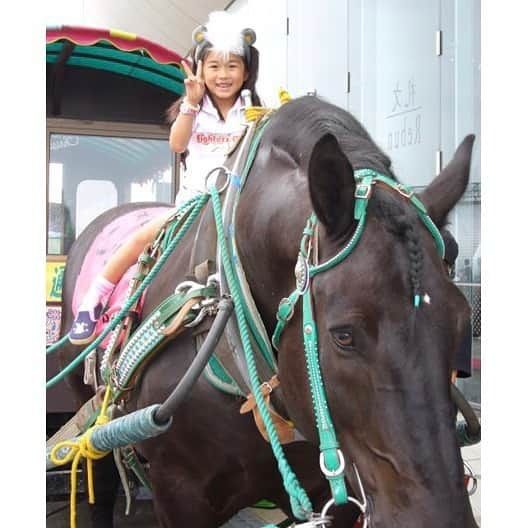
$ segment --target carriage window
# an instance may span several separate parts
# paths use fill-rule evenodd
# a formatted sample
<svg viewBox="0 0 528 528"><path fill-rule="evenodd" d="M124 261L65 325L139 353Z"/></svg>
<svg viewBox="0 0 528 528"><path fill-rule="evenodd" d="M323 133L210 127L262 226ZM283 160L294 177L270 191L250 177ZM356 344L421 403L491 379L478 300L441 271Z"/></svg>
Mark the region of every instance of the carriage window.
<svg viewBox="0 0 528 528"><path fill-rule="evenodd" d="M117 192L115 184L109 181L103 180L84 180L78 185L76 195L76 204L75 235L77 238L87 225L97 216L107 210L118 205L117 200Z"/></svg>
<svg viewBox="0 0 528 528"><path fill-rule="evenodd" d="M101 213L117 205L138 201L155 201L170 202L172 193L172 156L167 140L78 134L65 134L51 133L50 140L48 183L48 225L47 230L49 255L63 255L67 254L73 242L88 223Z"/></svg>

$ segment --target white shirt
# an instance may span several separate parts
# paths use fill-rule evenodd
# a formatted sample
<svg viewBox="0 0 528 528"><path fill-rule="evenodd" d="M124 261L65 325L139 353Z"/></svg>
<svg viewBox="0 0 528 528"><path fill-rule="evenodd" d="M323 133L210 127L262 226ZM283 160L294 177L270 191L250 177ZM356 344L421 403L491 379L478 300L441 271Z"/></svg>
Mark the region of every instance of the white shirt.
<svg viewBox="0 0 528 528"><path fill-rule="evenodd" d="M187 169L181 173L180 185L175 204L177 208L186 201L200 193L206 191L205 182L207 174L216 167L223 165L227 154L239 139L245 127L244 105L241 96L236 100L234 105L229 111L225 121L221 120L218 112L207 95L205 94L201 109L195 117L190 140L188 146L189 153L186 159ZM209 184L215 180L211 179Z"/></svg>

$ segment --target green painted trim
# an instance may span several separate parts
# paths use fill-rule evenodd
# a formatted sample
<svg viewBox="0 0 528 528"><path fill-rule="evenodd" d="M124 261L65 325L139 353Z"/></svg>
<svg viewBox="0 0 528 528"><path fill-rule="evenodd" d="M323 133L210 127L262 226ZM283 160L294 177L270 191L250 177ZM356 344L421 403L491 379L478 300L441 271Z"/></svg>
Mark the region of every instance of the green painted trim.
<svg viewBox="0 0 528 528"><path fill-rule="evenodd" d="M83 67L103 70L125 76L136 78L146 82L163 88L178 95L182 95L184 91L184 84L178 79L170 79L164 76L136 68L132 65L120 64L104 59L99 59L79 57L70 57L66 63L67 65ZM52 63L57 62L47 55L45 60Z"/></svg>
<svg viewBox="0 0 528 528"><path fill-rule="evenodd" d="M91 58L114 59L131 65L158 71L161 74L178 79L183 82L185 76L179 67L169 64L160 64L147 55L141 55L137 53L124 51L109 47L97 45L93 46L87 46L75 45L72 56ZM54 55L58 56L64 47L63 43L58 42L45 45L47 56L53 57Z"/></svg>

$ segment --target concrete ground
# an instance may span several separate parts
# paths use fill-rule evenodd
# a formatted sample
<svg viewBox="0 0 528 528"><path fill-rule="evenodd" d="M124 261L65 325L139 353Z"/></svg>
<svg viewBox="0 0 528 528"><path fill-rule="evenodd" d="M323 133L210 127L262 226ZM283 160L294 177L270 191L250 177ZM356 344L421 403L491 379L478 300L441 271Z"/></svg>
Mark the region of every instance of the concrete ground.
<svg viewBox="0 0 528 528"><path fill-rule="evenodd" d="M123 497L119 497L114 516L115 528L158 528L150 499L136 501L133 512L128 517L124 515L125 506ZM249 508L240 512L235 517L220 528L259 528L270 523L278 523L286 519L285 515L279 510L270 510ZM45 525L49 528L70 528L69 513L69 502L62 501L58 502L47 503L46 512L47 517ZM90 526L89 515L87 501L85 500L77 504L77 524L78 528Z"/></svg>
<svg viewBox="0 0 528 528"><path fill-rule="evenodd" d="M115 528L158 528L150 500L141 500L135 501L132 514L128 517L124 515L125 506L123 497L119 497L115 512ZM281 511L276 509L272 510L249 508L240 512L235 517L220 528L261 528L267 524L277 524L287 518ZM481 527L480 500L480 473L481 469L480 458L480 444L462 449L463 459L471 468L477 478L478 485L476 491L470 498L476 520ZM70 528L69 517L69 501L47 503L46 512L47 516L46 523L47 528ZM88 506L85 499L77 505L77 526L81 528L89 526Z"/></svg>

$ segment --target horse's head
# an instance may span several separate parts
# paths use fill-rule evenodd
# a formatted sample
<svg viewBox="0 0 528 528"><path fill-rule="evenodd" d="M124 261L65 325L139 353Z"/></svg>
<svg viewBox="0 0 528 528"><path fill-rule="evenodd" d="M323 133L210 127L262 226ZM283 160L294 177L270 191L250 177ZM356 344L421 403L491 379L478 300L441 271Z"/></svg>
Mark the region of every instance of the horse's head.
<svg viewBox="0 0 528 528"><path fill-rule="evenodd" d="M376 182L368 205L366 224L358 244L342 262L311 278L311 291L319 343L319 359L330 412L347 465L348 494L360 495L351 462L357 465L368 499L373 527L475 527L463 481L463 468L455 433L455 411L450 394L450 376L455 351L470 310L464 297L448 278L436 242L405 194ZM370 163L346 148L351 142L338 133L353 135L357 130L334 130L331 125L317 135L309 131L304 138L307 153L291 139L282 142L276 125L264 143L266 174L253 176L273 182L275 199L257 182L247 191L265 194L263 199L254 198L251 213L252 247L259 247L259 254L251 256L250 244L241 244L253 280L256 297L266 308L266 296L275 302L293 289L293 251L299 247L301 217L305 220L311 208L318 217L319 233L312 243L321 263L341 252L357 229L355 169L372 168L391 177L390 165L380 152ZM318 443L302 342L302 323L299 307L282 335L279 350L279 374L288 412L298 428L311 440ZM466 137L451 162L418 197L434 223L440 228L467 187L473 136ZM363 130L359 143L377 149ZM268 172L280 168L287 176L280 180ZM265 213L271 216L265 228L257 228ZM276 274L289 258L289 267Z"/></svg>
<svg viewBox="0 0 528 528"><path fill-rule="evenodd" d="M462 482L462 466L454 432L455 417L449 389L449 380L455 351L470 310L465 299L447 277L433 238L421 222L415 209L397 192L379 186L374 192L369 209L370 220L356 249L341 265L313 279L313 293L319 331L321 365L335 426L348 459L356 462L373 502L373 521L394 517L391 526L411 526L419 520L420 526L463 526L467 507ZM356 199L350 177L352 168L333 136L325 136L315 145L308 172L312 205L325 230L321 240L320 260L325 260L337 252L355 228L354 211ZM420 196L435 224L442 225L448 213L462 195L467 183L473 137L463 142L450 164ZM412 301L416 294L423 300L417 308Z"/></svg>

